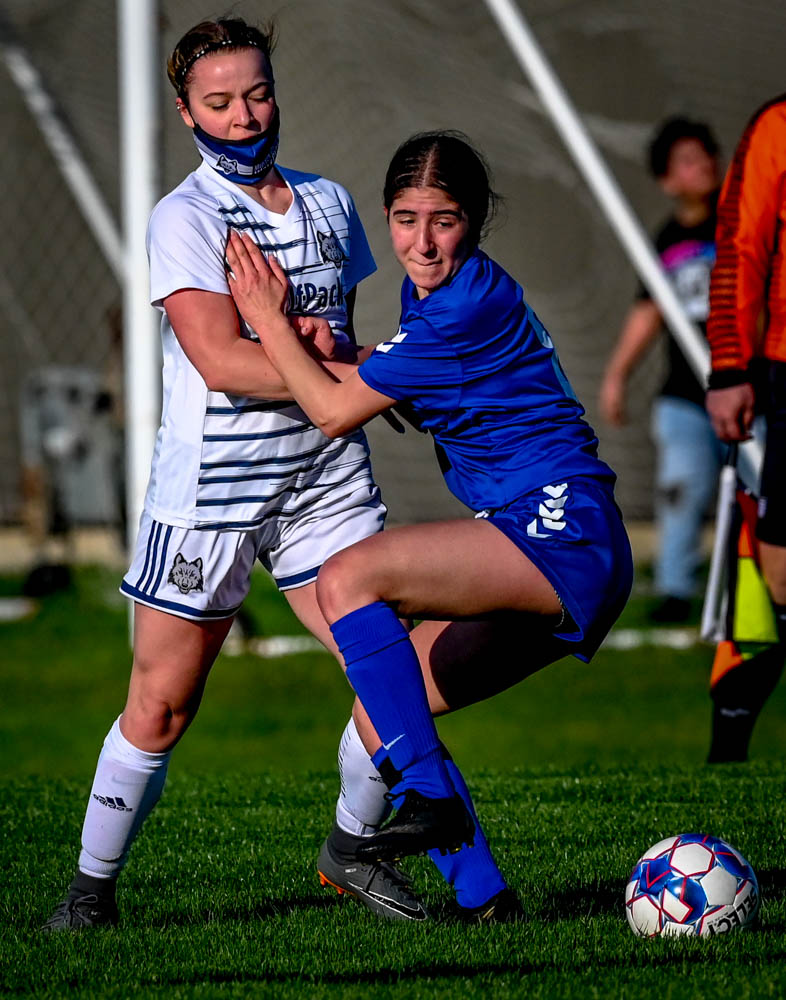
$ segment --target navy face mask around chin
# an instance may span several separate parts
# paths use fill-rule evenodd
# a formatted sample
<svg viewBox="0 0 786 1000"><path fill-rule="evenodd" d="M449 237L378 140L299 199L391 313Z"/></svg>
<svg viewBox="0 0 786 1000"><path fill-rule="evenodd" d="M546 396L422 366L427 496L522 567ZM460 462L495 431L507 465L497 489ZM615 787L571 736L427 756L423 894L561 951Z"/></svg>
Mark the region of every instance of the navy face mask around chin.
<svg viewBox="0 0 786 1000"><path fill-rule="evenodd" d="M280 118L278 108L269 128L259 135L236 141L220 139L210 135L196 123L192 131L197 148L204 161L224 177L236 183L250 185L255 184L267 174L275 164L279 143L279 132Z"/></svg>

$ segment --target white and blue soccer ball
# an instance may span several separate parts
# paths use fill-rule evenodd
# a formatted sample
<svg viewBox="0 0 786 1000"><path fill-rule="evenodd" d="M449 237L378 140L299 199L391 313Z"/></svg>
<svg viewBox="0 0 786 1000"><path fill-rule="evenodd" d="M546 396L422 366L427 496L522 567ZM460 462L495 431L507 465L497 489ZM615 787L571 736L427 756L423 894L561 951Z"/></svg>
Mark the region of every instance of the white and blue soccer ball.
<svg viewBox="0 0 786 1000"><path fill-rule="evenodd" d="M625 894L626 916L631 929L639 936L678 935L710 936L744 927L754 919L759 905L759 891L755 873L743 856L723 840L707 835L687 833L665 839L652 846L636 863L627 885Z"/></svg>

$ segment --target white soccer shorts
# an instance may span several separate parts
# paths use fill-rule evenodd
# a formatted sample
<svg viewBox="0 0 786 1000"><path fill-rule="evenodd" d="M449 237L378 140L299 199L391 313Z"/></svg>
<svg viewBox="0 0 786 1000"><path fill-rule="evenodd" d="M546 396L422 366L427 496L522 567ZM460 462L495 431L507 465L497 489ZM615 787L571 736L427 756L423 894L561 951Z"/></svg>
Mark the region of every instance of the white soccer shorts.
<svg viewBox="0 0 786 1000"><path fill-rule="evenodd" d="M185 618L198 621L231 617L238 609L248 593L252 568L257 559L271 574L281 591L313 583L322 564L333 554L383 529L386 512L377 488L365 486L342 499L338 507L285 521L279 519L253 530L239 531L184 528L161 523L143 511L133 561L120 586L121 593L139 603Z"/></svg>

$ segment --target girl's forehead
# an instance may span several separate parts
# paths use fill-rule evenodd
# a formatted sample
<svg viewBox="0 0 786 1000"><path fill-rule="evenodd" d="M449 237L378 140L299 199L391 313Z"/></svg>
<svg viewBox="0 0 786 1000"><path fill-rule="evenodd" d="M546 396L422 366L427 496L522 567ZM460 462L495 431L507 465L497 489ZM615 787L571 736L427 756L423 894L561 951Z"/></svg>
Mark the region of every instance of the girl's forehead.
<svg viewBox="0 0 786 1000"><path fill-rule="evenodd" d="M242 49L222 50L208 53L198 59L194 64L191 71L191 84L201 87L218 82L253 76L268 82L272 82L272 70L269 61L263 52L256 48L247 47Z"/></svg>
<svg viewBox="0 0 786 1000"><path fill-rule="evenodd" d="M455 208L459 204L445 191L436 187L426 186L428 187L412 187L404 188L396 192L393 201L399 208L404 205L419 208L433 210L437 207L446 207Z"/></svg>

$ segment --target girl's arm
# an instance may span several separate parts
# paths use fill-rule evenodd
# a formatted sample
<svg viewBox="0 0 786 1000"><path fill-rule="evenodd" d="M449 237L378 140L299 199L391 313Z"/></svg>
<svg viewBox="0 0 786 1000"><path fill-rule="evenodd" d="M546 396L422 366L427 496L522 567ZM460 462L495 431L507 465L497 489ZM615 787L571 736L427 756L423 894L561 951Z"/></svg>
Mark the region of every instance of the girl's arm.
<svg viewBox="0 0 786 1000"><path fill-rule="evenodd" d="M229 295L196 289L181 289L163 299L163 304L175 334L189 360L199 372L210 390L267 399L293 399L292 395L261 345L241 336L240 323L234 303ZM355 370L355 365L334 362L323 362L336 378L344 378Z"/></svg>
<svg viewBox="0 0 786 1000"><path fill-rule="evenodd" d="M652 300L646 299L635 303L628 312L617 342L606 365L599 395L601 415L612 426L623 426L626 421L626 394L628 379L659 335L662 322L660 311Z"/></svg>
<svg viewBox="0 0 786 1000"><path fill-rule="evenodd" d="M396 400L380 393L365 384L355 369L341 381L336 381L344 374L328 372L307 353L290 326L283 312L287 291L287 280L283 270L274 257L267 261L253 241L246 235L233 230L230 234L226 254L231 270L229 284L235 303L246 321L256 330L263 330L266 353L290 390L291 395L306 413L311 421L329 437L336 437L356 428L395 404Z"/></svg>

